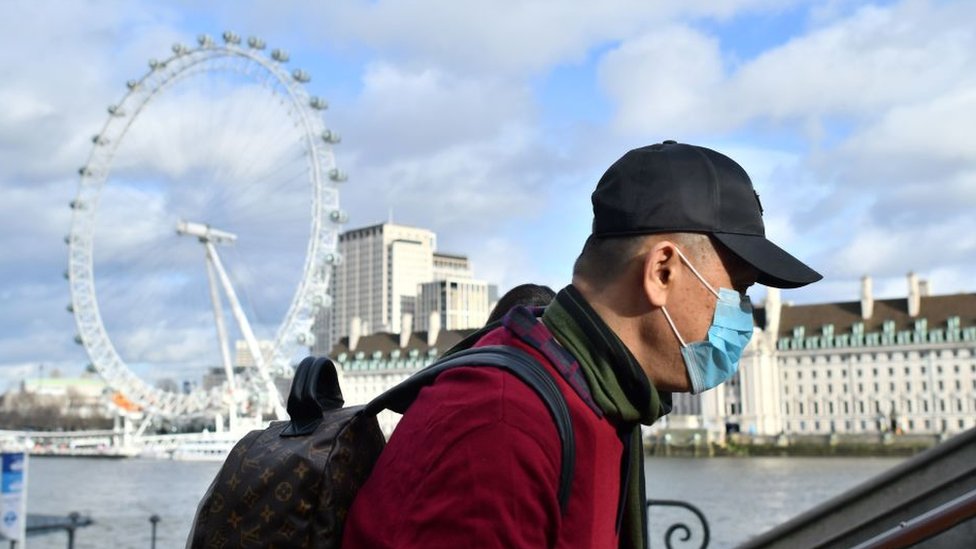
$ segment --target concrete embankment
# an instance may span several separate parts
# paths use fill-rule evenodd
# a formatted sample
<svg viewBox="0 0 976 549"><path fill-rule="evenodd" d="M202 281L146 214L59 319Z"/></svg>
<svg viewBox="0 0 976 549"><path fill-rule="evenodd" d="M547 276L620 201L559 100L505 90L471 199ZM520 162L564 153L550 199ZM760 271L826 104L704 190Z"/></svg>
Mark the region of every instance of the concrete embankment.
<svg viewBox="0 0 976 549"><path fill-rule="evenodd" d="M777 456L815 456L878 457L911 456L930 448L947 439L945 435L926 434L898 435L894 433L761 436L736 433L721 436L699 429L673 429L659 432L645 437L645 454L658 457Z"/></svg>

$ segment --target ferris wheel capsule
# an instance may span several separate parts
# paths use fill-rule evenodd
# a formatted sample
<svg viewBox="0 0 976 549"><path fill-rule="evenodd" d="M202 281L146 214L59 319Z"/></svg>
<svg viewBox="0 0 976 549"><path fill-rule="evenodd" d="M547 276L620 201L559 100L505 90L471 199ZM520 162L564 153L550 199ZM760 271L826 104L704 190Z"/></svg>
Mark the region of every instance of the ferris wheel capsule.
<svg viewBox="0 0 976 549"><path fill-rule="evenodd" d="M326 110L328 107L328 102L316 96L312 96L310 99L309 104L311 107L317 110Z"/></svg>
<svg viewBox="0 0 976 549"><path fill-rule="evenodd" d="M296 69L292 74L293 78L297 81L301 83L308 83L311 79L310 75L305 71L300 69Z"/></svg>
<svg viewBox="0 0 976 549"><path fill-rule="evenodd" d="M337 144L341 142L341 136L339 133L329 130L325 130L322 134L322 138L326 143L333 144Z"/></svg>
<svg viewBox="0 0 976 549"><path fill-rule="evenodd" d="M272 59L280 63L286 63L289 59L289 55L285 50L281 49L273 49L271 55Z"/></svg>
<svg viewBox="0 0 976 549"><path fill-rule="evenodd" d="M249 47L253 49L259 50L263 50L266 46L265 41L257 37L252 36L249 37L247 42Z"/></svg>
<svg viewBox="0 0 976 549"><path fill-rule="evenodd" d="M337 168L332 168L328 173L329 177L332 181L339 182L345 182L348 178L347 174L343 172Z"/></svg>
<svg viewBox="0 0 976 549"><path fill-rule="evenodd" d="M200 34L197 38L197 43L202 47L209 47L213 46L213 41L212 37L206 34Z"/></svg>
<svg viewBox="0 0 976 549"><path fill-rule="evenodd" d="M172 45L172 50L177 56L181 56L186 54L190 51L188 47L180 43L176 43Z"/></svg>
<svg viewBox="0 0 976 549"><path fill-rule="evenodd" d="M128 80L126 83L127 88L130 90L136 90L140 85L138 81L134 80Z"/></svg>
<svg viewBox="0 0 976 549"><path fill-rule="evenodd" d="M222 35L223 40L228 44L236 45L240 44L240 36L233 32L229 31L225 31Z"/></svg>
<svg viewBox="0 0 976 549"><path fill-rule="evenodd" d="M108 113L113 116L120 117L125 116L125 111L120 106L114 105L110 105L107 109Z"/></svg>

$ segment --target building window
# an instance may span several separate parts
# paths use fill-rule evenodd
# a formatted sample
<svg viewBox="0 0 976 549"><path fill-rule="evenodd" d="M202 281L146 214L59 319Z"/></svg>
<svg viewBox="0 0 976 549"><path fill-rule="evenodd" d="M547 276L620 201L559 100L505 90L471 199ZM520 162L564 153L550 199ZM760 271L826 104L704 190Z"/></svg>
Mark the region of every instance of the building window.
<svg viewBox="0 0 976 549"><path fill-rule="evenodd" d="M798 408L798 412L800 415L804 414L804 407L802 402L801 402L797 404ZM802 421L801 424L802 426Z"/></svg>
<svg viewBox="0 0 976 549"><path fill-rule="evenodd" d="M921 366L920 369L920 373L924 375L926 372L927 371L926 366Z"/></svg>
<svg viewBox="0 0 976 549"><path fill-rule="evenodd" d="M859 394L863 394L864 390L863 389L863 385L862 383L858 383L858 386L857 384Z"/></svg>
<svg viewBox="0 0 976 549"><path fill-rule="evenodd" d="M931 422L929 419L925 419L927 420L924 420L924 426L925 430L931 430Z"/></svg>
<svg viewBox="0 0 976 549"><path fill-rule="evenodd" d="M872 371L872 375L875 377L879 376L878 375L878 370L877 368L873 368Z"/></svg>
<svg viewBox="0 0 976 549"><path fill-rule="evenodd" d="M843 403L844 413L847 414L849 413L849 402L845 401Z"/></svg>
<svg viewBox="0 0 976 549"><path fill-rule="evenodd" d="M797 371L797 378L798 380L802 379L802 371Z"/></svg>
<svg viewBox="0 0 976 549"><path fill-rule="evenodd" d="M818 402L814 402L813 405L813 411L814 415L818 415L819 413L819 404Z"/></svg>
<svg viewBox="0 0 976 549"><path fill-rule="evenodd" d="M958 421L958 427L962 430L965 426L964 420L960 418Z"/></svg>
<svg viewBox="0 0 976 549"><path fill-rule="evenodd" d="M944 399L940 399L940 410L941 412L945 412L946 410L945 400Z"/></svg>
<svg viewBox="0 0 976 549"><path fill-rule="evenodd" d="M962 412L963 410L963 403L961 399L957 399L957 412Z"/></svg>
<svg viewBox="0 0 976 549"><path fill-rule="evenodd" d="M911 420L911 418L908 422L908 429L910 430L914 430L914 420Z"/></svg>
<svg viewBox="0 0 976 549"><path fill-rule="evenodd" d="M834 404L833 402L829 402L828 405L829 414L833 415L832 414L834 413Z"/></svg>
<svg viewBox="0 0 976 549"><path fill-rule="evenodd" d="M923 412L928 412L929 410L929 401L926 399L921 400L922 404Z"/></svg>
<svg viewBox="0 0 976 549"><path fill-rule="evenodd" d="M939 380L937 383L938 389L939 391L943 391L944 389L944 384L942 380Z"/></svg>
<svg viewBox="0 0 976 549"><path fill-rule="evenodd" d="M827 378L831 378L832 376L832 370L827 370L826 372Z"/></svg>
<svg viewBox="0 0 976 549"><path fill-rule="evenodd" d="M961 390L961 381L957 379L956 381L955 379L955 388L957 391Z"/></svg>
<svg viewBox="0 0 976 549"><path fill-rule="evenodd" d="M811 377L812 379L816 379L817 377L817 372L816 370L812 370L811 373Z"/></svg>
<svg viewBox="0 0 976 549"><path fill-rule="evenodd" d="M905 383L905 388L906 392L910 392L911 390L911 383L907 381Z"/></svg>
<svg viewBox="0 0 976 549"><path fill-rule="evenodd" d="M936 369L937 374L941 374L943 373L943 369L941 365L940 365L938 366L937 367L937 371Z"/></svg>
<svg viewBox="0 0 976 549"><path fill-rule="evenodd" d="M864 412L864 401L858 401L858 405L859 413L863 414Z"/></svg>
<svg viewBox="0 0 976 549"><path fill-rule="evenodd" d="M911 400L907 400L906 403L906 411L909 413L913 412L912 411L912 402Z"/></svg>
<svg viewBox="0 0 976 549"><path fill-rule="evenodd" d="M894 376L894 368L890 367L888 369L888 375L890 376Z"/></svg>
<svg viewBox="0 0 976 549"><path fill-rule="evenodd" d="M863 431L867 429L866 421L865 420L861 420L860 424L862 432Z"/></svg>
<svg viewBox="0 0 976 549"><path fill-rule="evenodd" d="M904 369L905 376L910 374L910 369L907 365Z"/></svg>
<svg viewBox="0 0 976 549"><path fill-rule="evenodd" d="M820 429L820 424L819 420L818 420L814 422L814 429L815 431L819 431Z"/></svg>
<svg viewBox="0 0 976 549"><path fill-rule="evenodd" d="M922 381L922 391L927 391L927 383L926 381Z"/></svg>
<svg viewBox="0 0 976 549"><path fill-rule="evenodd" d="M960 371L959 365L954 365L953 367L954 373L958 374Z"/></svg>
<svg viewBox="0 0 976 549"><path fill-rule="evenodd" d="M859 367L856 372L857 377L862 377L863 373L863 372Z"/></svg>
<svg viewBox="0 0 976 549"><path fill-rule="evenodd" d="M786 403L784 404L785 408L785 414L788 415L789 415L790 411L789 403Z"/></svg>
<svg viewBox="0 0 976 549"><path fill-rule="evenodd" d="M818 393L818 387L817 385L813 385L813 393L816 394Z"/></svg>
<svg viewBox="0 0 976 549"><path fill-rule="evenodd" d="M874 392L876 393L880 392L879 385L879 383L878 382L874 382L873 387L874 385Z"/></svg>

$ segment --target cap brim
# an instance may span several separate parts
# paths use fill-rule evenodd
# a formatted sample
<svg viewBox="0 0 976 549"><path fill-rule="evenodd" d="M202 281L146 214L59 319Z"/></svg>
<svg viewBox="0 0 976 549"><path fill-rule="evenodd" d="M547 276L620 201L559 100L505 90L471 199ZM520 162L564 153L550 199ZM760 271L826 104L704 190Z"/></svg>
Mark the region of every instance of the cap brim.
<svg viewBox="0 0 976 549"><path fill-rule="evenodd" d="M822 275L771 242L762 236L725 233L711 233L714 237L734 253L759 271L757 282L768 286L780 288L795 288L804 286L822 279Z"/></svg>

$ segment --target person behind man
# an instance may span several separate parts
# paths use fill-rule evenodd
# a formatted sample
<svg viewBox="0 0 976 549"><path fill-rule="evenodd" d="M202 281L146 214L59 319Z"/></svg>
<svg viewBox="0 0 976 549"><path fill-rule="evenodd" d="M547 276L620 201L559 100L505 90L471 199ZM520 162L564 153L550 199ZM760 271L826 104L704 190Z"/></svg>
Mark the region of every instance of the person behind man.
<svg viewBox="0 0 976 549"><path fill-rule="evenodd" d="M534 308L539 307L546 307L552 300L556 294L552 289L547 286L530 283L526 283L514 287L501 297L493 308L488 317L486 324L490 324L501 320L504 315L515 306L521 306Z"/></svg>
<svg viewBox="0 0 976 549"><path fill-rule="evenodd" d="M732 377L753 330L752 310L746 291L754 282L788 289L820 280L819 274L765 238L761 203L746 172L732 159L707 148L667 141L629 151L608 169L592 194L593 228L574 267L572 283L559 292L540 320L518 306L475 345L509 345L527 352L551 371L568 404L576 442L576 466L568 505L562 512L557 497L561 445L552 418L538 396L511 374L496 368L460 368L443 373L432 386L425 388L403 418L348 515L343 548L469 547L514 548L643 548L648 546L640 424L649 425L670 410L670 392L701 393Z"/></svg>

